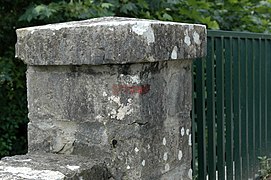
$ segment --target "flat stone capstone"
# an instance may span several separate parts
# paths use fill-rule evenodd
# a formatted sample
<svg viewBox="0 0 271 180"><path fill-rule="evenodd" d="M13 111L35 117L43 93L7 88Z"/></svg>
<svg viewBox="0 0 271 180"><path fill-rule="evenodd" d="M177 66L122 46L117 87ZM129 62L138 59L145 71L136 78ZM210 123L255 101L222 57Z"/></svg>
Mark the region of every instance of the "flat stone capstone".
<svg viewBox="0 0 271 180"><path fill-rule="evenodd" d="M96 18L88 20L38 26L28 28L24 28L16 30L18 38L16 46L16 56L24 61L27 65L87 65L118 64L163 61L181 59L192 59L205 56L206 52L206 29L204 25L187 24L181 23L139 19L114 17L106 17L104 18Z"/></svg>

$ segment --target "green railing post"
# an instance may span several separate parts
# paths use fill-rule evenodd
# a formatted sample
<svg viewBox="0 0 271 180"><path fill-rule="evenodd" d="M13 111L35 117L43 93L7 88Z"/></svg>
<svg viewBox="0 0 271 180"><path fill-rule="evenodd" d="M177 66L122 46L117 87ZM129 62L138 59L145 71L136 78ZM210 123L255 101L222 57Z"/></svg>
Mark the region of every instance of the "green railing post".
<svg viewBox="0 0 271 180"><path fill-rule="evenodd" d="M215 41L216 53L215 51L216 61L216 88L217 96L216 100L217 112L217 156L218 179L224 179L225 177L225 157L224 159L225 153L225 130L224 123L225 125L224 112L224 63L223 42L223 37L219 38L216 38Z"/></svg>
<svg viewBox="0 0 271 180"><path fill-rule="evenodd" d="M196 80L197 92L196 96L197 96L196 104L197 114L197 124L197 136L198 142L200 142L198 145L198 165L199 173L198 175L200 179L205 180L206 178L206 173L207 175L206 168L207 164L206 163L206 142L205 115L205 82L204 65L204 61L198 60L195 62L196 66L196 70L197 76Z"/></svg>
<svg viewBox="0 0 271 180"><path fill-rule="evenodd" d="M240 107L241 113L241 144L242 170L242 178L244 179L248 179L248 122L247 117L248 119L247 113L248 113L247 109L248 105L247 90L247 43L246 39L240 39L240 60L239 58L240 64L240 73L241 87L240 92L241 98L240 96L241 102L241 109Z"/></svg>
<svg viewBox="0 0 271 180"><path fill-rule="evenodd" d="M208 69L208 71L206 71L206 81L207 101L207 118L208 138L208 174L209 180L214 180L216 176L216 132L215 111L215 85L214 58L214 38L209 36L208 41L207 48L206 69Z"/></svg>
<svg viewBox="0 0 271 180"><path fill-rule="evenodd" d="M271 46L271 39L267 40L267 49L270 51L267 51L267 61L266 63L267 71L266 75L267 77L266 81L267 85L267 129L268 127L267 136L267 154L270 158L271 154L271 121L271 50L270 52Z"/></svg>
<svg viewBox="0 0 271 180"><path fill-rule="evenodd" d="M255 92L254 87L255 89L254 70L254 55L253 44L254 40L253 39L249 39L247 44L248 62L247 68L248 76L248 124L248 145L249 163L249 167L248 172L250 172L250 178L253 178L255 173L256 173L255 168L255 163L253 163L257 160L255 154Z"/></svg>
<svg viewBox="0 0 271 180"><path fill-rule="evenodd" d="M238 39L234 39L233 46L234 51L233 52L234 73L234 89L233 87L234 93L234 97L233 95L234 101L234 148L235 154L234 158L235 172L235 178L238 179L242 179L241 164L241 123L241 119L240 96L240 49L240 43L239 37Z"/></svg>
<svg viewBox="0 0 271 180"><path fill-rule="evenodd" d="M229 180L233 180L233 154L234 156L233 149L233 80L232 75L233 77L232 62L232 37L225 39L225 97L226 117L226 157L227 175L227 179Z"/></svg>
<svg viewBox="0 0 271 180"><path fill-rule="evenodd" d="M253 47L255 51L255 91L255 131L256 147L255 151L256 155L256 157L260 156L261 146L261 105L260 96L261 98L260 91L261 87L260 74L260 69L261 53L260 48L261 50L260 44L260 40L258 39L256 40L255 38L255 44L254 42Z"/></svg>

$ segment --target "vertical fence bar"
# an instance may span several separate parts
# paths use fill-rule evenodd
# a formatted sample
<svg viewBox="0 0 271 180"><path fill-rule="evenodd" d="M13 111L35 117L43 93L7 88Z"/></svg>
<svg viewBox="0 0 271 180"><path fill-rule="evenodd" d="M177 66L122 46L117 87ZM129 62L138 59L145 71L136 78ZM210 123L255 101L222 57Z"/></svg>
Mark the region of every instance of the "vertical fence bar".
<svg viewBox="0 0 271 180"><path fill-rule="evenodd" d="M236 180L240 180L242 179L241 172L241 126L240 118L241 120L240 105L240 59L239 46L240 48L239 42L239 38L234 38L233 41L233 57L234 77L233 81L234 85L234 89L233 87L234 93L234 97L233 95L234 103L234 149L235 153L234 157L235 173L235 178Z"/></svg>
<svg viewBox="0 0 271 180"><path fill-rule="evenodd" d="M271 42L270 38L267 42L267 66L266 64L267 70L267 93L267 125L268 129L267 134L267 142L268 152L267 154L270 158L271 154L271 50L270 52L271 46Z"/></svg>
<svg viewBox="0 0 271 180"><path fill-rule="evenodd" d="M265 155L269 154L268 153L268 138L267 140L268 136L268 119L267 114L268 114L267 110L268 98L267 93L268 95L267 86L267 81L268 75L267 77L268 62L267 64L268 58L267 60L268 56L268 42L266 38L264 41L265 50L264 55L265 53L264 66L264 71L265 69L264 78L264 113L265 111L264 115L264 119L265 123L264 121L265 126L263 127L265 127L264 132L265 130L264 136L265 142L264 140L265 148Z"/></svg>
<svg viewBox="0 0 271 180"><path fill-rule="evenodd" d="M248 63L247 67L248 77L248 122L248 145L249 163L249 167L248 171L250 172L249 177L250 178L254 178L255 170L255 165L254 161L256 160L255 155L255 111L255 100L254 87L255 89L254 80L254 60L253 55L254 57L253 45L253 41L252 39L248 39L248 53Z"/></svg>
<svg viewBox="0 0 271 180"><path fill-rule="evenodd" d="M255 154L256 157L260 156L261 146L261 125L260 121L261 117L260 109L261 111L260 94L260 84L261 86L260 79L260 55L261 57L260 50L260 44L259 39L255 39L255 41L253 45L254 46L255 56L254 55L255 61L255 78L254 76L255 82L255 143L256 146L255 151L256 149Z"/></svg>
<svg viewBox="0 0 271 180"><path fill-rule="evenodd" d="M222 180L223 179L225 179L225 130L224 123L225 125L224 114L224 63L223 42L223 37L219 38L215 38L216 44L216 53L215 51L216 57L216 82L217 100L216 99L217 112L217 158L218 178Z"/></svg>
<svg viewBox="0 0 271 180"><path fill-rule="evenodd" d="M196 140L196 112L195 108L196 100L196 90L195 81L196 77L195 70L195 65L194 62L192 66L193 70L192 74L193 80L192 87L193 91L192 95L193 99L192 108L192 141L192 167L193 177L197 177L198 173L197 164L197 146L198 142Z"/></svg>
<svg viewBox="0 0 271 180"><path fill-rule="evenodd" d="M264 146L263 139L263 116L264 118L263 111L263 105L262 101L263 99L263 95L262 78L263 80L262 74L263 76L262 70L263 54L263 45L262 40L260 37L259 42L260 46L259 44L260 49L259 54L259 66L258 64L259 70L259 102L259 120L258 118L259 124L259 138L260 142L259 149L259 156L262 156L263 152L263 144Z"/></svg>
<svg viewBox="0 0 271 180"><path fill-rule="evenodd" d="M199 179L205 180L207 175L206 170L206 165L207 167L206 160L206 140L205 113L205 82L204 84L205 79L204 66L204 61L202 60L198 60L194 63L196 63L196 71L197 97L196 101L197 117L197 129L198 149L198 161Z"/></svg>
<svg viewBox="0 0 271 180"><path fill-rule="evenodd" d="M270 51L270 49L268 49L268 41L269 40L265 39L265 56L264 67L265 69L264 78L265 76L264 81L265 86L264 89L264 93L265 99L264 103L265 111L265 155L269 154L268 153L268 111L267 113L268 107L267 107L268 105L268 95L267 95L268 93L267 88L268 90L267 80L268 76L267 75L268 65L267 60L268 62L267 56L268 58L268 51Z"/></svg>
<svg viewBox="0 0 271 180"><path fill-rule="evenodd" d="M266 155L267 151L266 152L267 146L267 124L266 101L267 96L266 91L266 53L267 49L266 48L266 39L263 39L261 40L262 44L262 49L261 55L262 53L261 66L261 85L262 87L261 92L261 96L262 110L261 108L262 120L261 118L262 124L261 128L262 130L262 155Z"/></svg>
<svg viewBox="0 0 271 180"><path fill-rule="evenodd" d="M259 58L259 73L258 71L259 75L259 120L258 118L259 124L259 156L262 156L263 139L262 134L263 136L262 130L262 126L263 122L262 117L263 119L262 108L262 78L261 67L263 59L262 48L263 50L262 42L260 38L259 40L259 45L260 43L259 47L260 47L259 55L260 53Z"/></svg>
<svg viewBox="0 0 271 180"><path fill-rule="evenodd" d="M233 76L232 69L232 39L231 37L224 40L225 42L225 97L226 117L226 158L227 176L227 180L233 180L233 102L232 93L233 95L232 88L232 74Z"/></svg>
<svg viewBox="0 0 271 180"><path fill-rule="evenodd" d="M247 46L246 40L247 39L243 38L241 39L240 40L240 67L241 89L241 136L242 141L241 139L242 144L241 147L242 167L242 175L243 179L248 179L248 134L247 109L247 62L247 50L246 46Z"/></svg>
<svg viewBox="0 0 271 180"><path fill-rule="evenodd" d="M209 180L215 180L216 178L216 136L215 109L215 83L214 68L215 70L214 61L214 38L209 36L208 41L207 49L207 53L206 70L207 68L206 75L206 81L207 101L207 118L208 138L208 174Z"/></svg>

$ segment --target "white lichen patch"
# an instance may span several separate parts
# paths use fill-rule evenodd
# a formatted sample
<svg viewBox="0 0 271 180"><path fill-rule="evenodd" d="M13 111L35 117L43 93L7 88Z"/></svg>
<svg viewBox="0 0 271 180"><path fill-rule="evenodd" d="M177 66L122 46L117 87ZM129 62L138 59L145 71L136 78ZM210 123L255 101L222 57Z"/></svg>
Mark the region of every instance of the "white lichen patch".
<svg viewBox="0 0 271 180"><path fill-rule="evenodd" d="M189 169L188 174L189 179L192 179L192 175L193 171L192 169Z"/></svg>
<svg viewBox="0 0 271 180"><path fill-rule="evenodd" d="M187 34L184 39L185 44L188 46L192 45L191 44L190 38Z"/></svg>
<svg viewBox="0 0 271 180"><path fill-rule="evenodd" d="M67 165L66 167L69 169L74 171L75 170L79 169L80 167L81 166L77 166Z"/></svg>
<svg viewBox="0 0 271 180"><path fill-rule="evenodd" d="M145 22L142 22L138 23L132 26L132 31L137 34L144 37L147 41L148 46L151 43L155 42L155 38L153 30L150 24L151 23Z"/></svg>
<svg viewBox="0 0 271 180"><path fill-rule="evenodd" d="M168 160L168 152L165 152L163 156L163 160L166 161Z"/></svg>
<svg viewBox="0 0 271 180"><path fill-rule="evenodd" d="M185 130L183 126L181 129L181 136L184 136L185 132Z"/></svg>
<svg viewBox="0 0 271 180"><path fill-rule="evenodd" d="M117 113L115 109L112 109L109 115L111 118L116 118L116 115Z"/></svg>
<svg viewBox="0 0 271 180"><path fill-rule="evenodd" d="M177 59L177 54L178 50L177 46L174 46L174 47L171 53L171 59Z"/></svg>
<svg viewBox="0 0 271 180"><path fill-rule="evenodd" d="M27 167L18 167L4 166L0 166L0 173L3 174L12 174L13 176L13 178L24 179L33 179L46 180L50 179L51 180L55 180L64 179L65 175L58 171L44 170L35 170L31 168Z"/></svg>
<svg viewBox="0 0 271 180"><path fill-rule="evenodd" d="M114 102L118 104L118 105L122 104L120 102L120 97L116 96L110 96L109 98L108 96L108 100L111 102Z"/></svg>
<svg viewBox="0 0 271 180"><path fill-rule="evenodd" d="M163 145L166 145L166 138L164 136L163 140L162 144L163 142Z"/></svg>
<svg viewBox="0 0 271 180"><path fill-rule="evenodd" d="M165 165L165 172L169 171L170 169L170 167L168 163Z"/></svg>
<svg viewBox="0 0 271 180"><path fill-rule="evenodd" d="M94 118L97 119L99 121L103 119L103 116L99 115L98 115Z"/></svg>
<svg viewBox="0 0 271 180"><path fill-rule="evenodd" d="M103 117L101 115L97 115L96 118L97 119L101 119Z"/></svg>
<svg viewBox="0 0 271 180"><path fill-rule="evenodd" d="M137 154L139 151L139 150L136 146L134 150Z"/></svg>
<svg viewBox="0 0 271 180"><path fill-rule="evenodd" d="M186 129L186 135L189 135L190 131L190 129Z"/></svg>
<svg viewBox="0 0 271 180"><path fill-rule="evenodd" d="M199 38L200 37L198 33L196 32L193 33L193 38L196 44L199 45L201 44L201 42Z"/></svg>
<svg viewBox="0 0 271 180"><path fill-rule="evenodd" d="M140 75L128 75L120 74L119 78L120 76L120 81L125 84L139 84L141 81L140 77L138 76Z"/></svg>
<svg viewBox="0 0 271 180"><path fill-rule="evenodd" d="M183 156L183 154L181 150L179 150L178 155L178 160L181 160Z"/></svg>
<svg viewBox="0 0 271 180"><path fill-rule="evenodd" d="M105 92L103 92L103 96L106 97L107 95L107 93Z"/></svg>
<svg viewBox="0 0 271 180"><path fill-rule="evenodd" d="M115 103L118 105L118 109L117 110L113 109L111 111L108 115L109 116L112 118L117 118L115 119L122 120L126 115L130 115L133 111L133 109L131 107L132 99L129 99L127 104L126 105L120 102L120 97L115 96L111 96L107 98L109 99L108 100L112 103L114 102Z"/></svg>
<svg viewBox="0 0 271 180"><path fill-rule="evenodd" d="M123 106L119 107L117 114L118 115L116 115L118 120L122 120L126 115L130 115L133 111L130 106L132 105L128 104L126 105L128 106L121 105Z"/></svg>
<svg viewBox="0 0 271 180"><path fill-rule="evenodd" d="M191 134L189 134L188 145L191 146L192 146L192 139Z"/></svg>
<svg viewBox="0 0 271 180"><path fill-rule="evenodd" d="M141 164L143 165L141 166L145 166L145 160L143 160Z"/></svg>
<svg viewBox="0 0 271 180"><path fill-rule="evenodd" d="M132 83L134 83L139 84L140 82L140 77L138 75L134 75L132 76L131 74L130 78Z"/></svg>

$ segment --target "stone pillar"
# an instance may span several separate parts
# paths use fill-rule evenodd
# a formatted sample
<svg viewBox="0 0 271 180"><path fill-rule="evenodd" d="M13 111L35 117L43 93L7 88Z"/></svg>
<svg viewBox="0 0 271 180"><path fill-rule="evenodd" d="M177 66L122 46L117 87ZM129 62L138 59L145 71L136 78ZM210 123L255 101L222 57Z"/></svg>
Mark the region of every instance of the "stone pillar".
<svg viewBox="0 0 271 180"><path fill-rule="evenodd" d="M16 47L16 55L28 65L27 76L27 85L29 116L28 133L29 153L52 153L68 155L80 155L104 165L112 178L117 180L126 179L142 179L146 180L155 179L191 179L192 174L191 165L191 120L190 115L192 100L192 76L191 71L192 59L204 57L206 49L206 26L178 23L126 18L107 17L88 20L25 28L17 30L18 40Z"/></svg>

